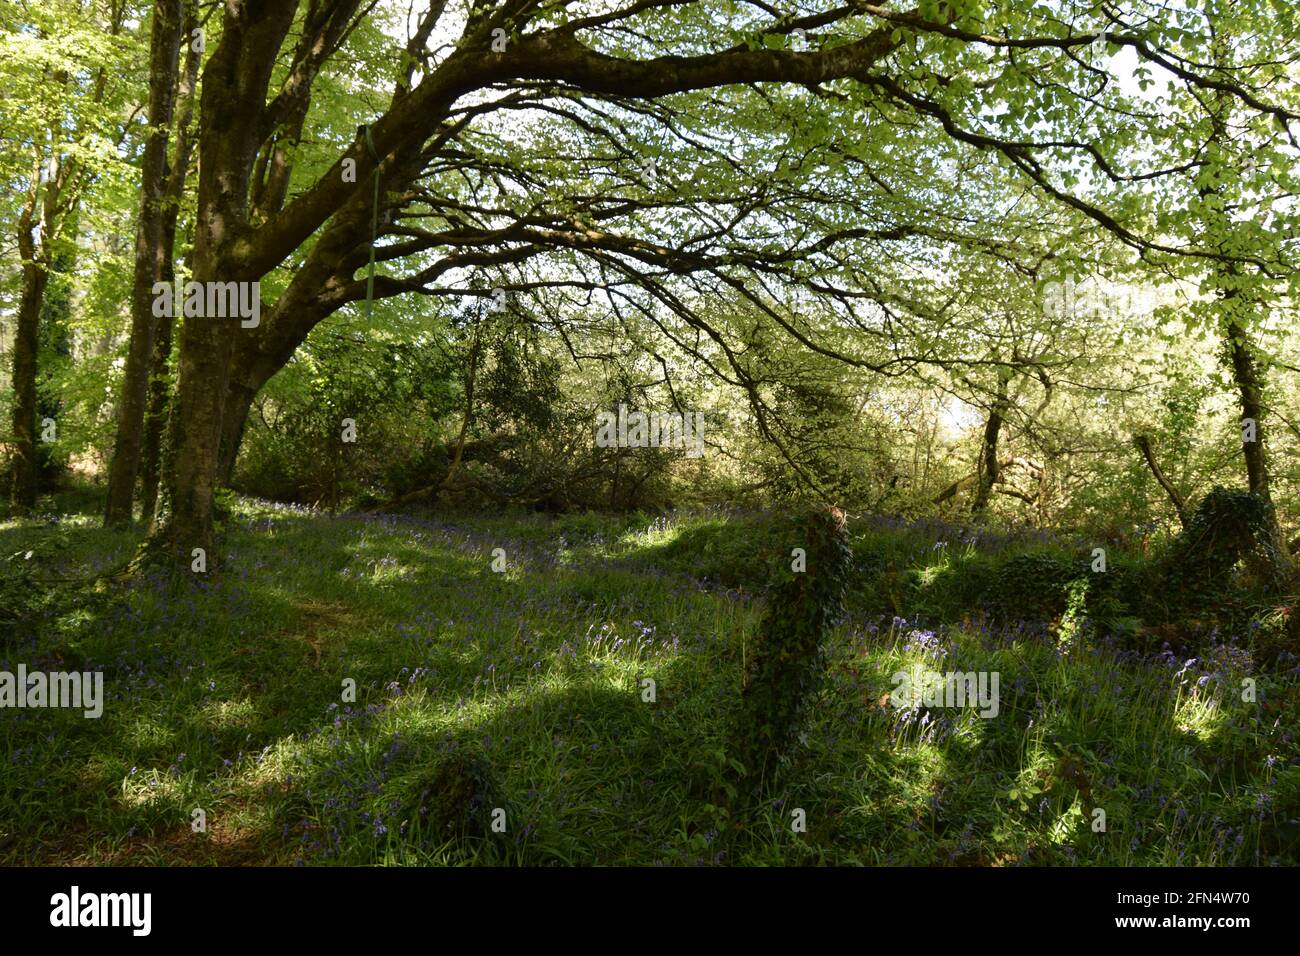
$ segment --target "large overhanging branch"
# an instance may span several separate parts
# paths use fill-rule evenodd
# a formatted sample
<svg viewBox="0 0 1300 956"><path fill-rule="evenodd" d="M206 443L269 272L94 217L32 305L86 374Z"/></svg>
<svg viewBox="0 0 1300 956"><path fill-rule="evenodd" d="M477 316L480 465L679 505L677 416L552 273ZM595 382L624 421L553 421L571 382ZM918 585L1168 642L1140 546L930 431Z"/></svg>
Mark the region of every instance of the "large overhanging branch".
<svg viewBox="0 0 1300 956"><path fill-rule="evenodd" d="M455 101L466 94L509 79L557 80L587 92L647 98L714 87L766 81L814 84L838 78L860 76L896 45L884 27L853 43L823 51L804 53L733 48L720 52L687 57L672 56L632 61L602 54L583 45L573 36L574 24L547 31L523 36L501 53L491 53L491 35L487 24L461 38L463 44L407 95L398 98L388 112L371 127L371 137L380 158L410 150L413 143L422 143L447 115ZM342 179L344 159L355 160L358 181L376 169L360 136L355 144L314 184L253 235L244 236L234 251L254 271L268 271L286 259L356 191Z"/></svg>
<svg viewBox="0 0 1300 956"><path fill-rule="evenodd" d="M1102 209L1054 186L1034 152L1057 147L1080 148L1107 170L1103 156L1087 144L1062 141L1028 143L1003 140L968 129L937 100L914 93L883 69L884 60L897 45L892 24L911 14L852 6L821 14L816 25L805 19L782 21L776 32L829 23L864 11L890 24L846 45L806 53L735 46L715 53L631 60L599 52L576 38L626 16L676 4L648 2L544 31L513 36L505 53L491 53L488 24L505 22L499 9L486 20L472 21L456 50L414 87L394 97L393 107L371 127L381 160L383 192L428 202L427 216L446 220L453 227L440 232L401 225L385 230L403 240L378 248L379 261L393 261L427 252L454 250L409 278L376 277L378 297L431 289L431 283L451 269L522 263L559 249L631 259L673 275L711 273L810 350L876 371L917 362L954 365L964 362L925 353L896 355L883 364L847 354L792 323L749 285L764 276L813 291L844 306L861 331L869 331L852 310L855 299L880 307L891 322L905 322L908 310L927 320L925 308L869 289L845 288L825 279L825 268L855 269L848 254L835 254L836 246L921 236L943 241L959 235L904 222L857 230L827 230L807 241L791 242L783 251L755 254L737 234L737 225L772 197L810 209L829 195L761 184L750 194L680 196L674 203L628 195L597 196L589 219L603 224L625 216L708 200L733 209L731 217L715 217L707 230L682 239L677 248L564 219L543 208L494 230L487 221L512 213L476 202L468 203L410 186L422 170L438 164L489 179L508 175L540 185L544 175L460 149L475 117L510 109L538 108L616 144L599 123L581 121L576 113L606 102L667 124L672 117L654 108L653 99L679 92L765 82L817 84L848 77L882 93L910 115L938 120L951 141L1003 153L1039 190L1089 218L1139 251L1218 258L1225 253L1163 245L1149 240ZM322 301L332 308L360 297L352 272L365 249L367 190L342 182L341 161L356 160L358 184L375 168L359 138L333 168L262 226L239 238L251 272L273 267L332 216L320 245L344 265L332 277ZM490 103L460 104L466 94L489 90L506 93ZM284 311L301 336L321 317L319 310L298 323ZM1040 38L1042 46L1078 47L1077 38ZM533 6L525 3L507 12L517 26ZM975 234L964 241L996 248L997 238ZM542 103L538 97L558 94L573 106ZM825 267L793 268L818 256L826 259ZM723 161L730 161L723 150L710 150ZM1262 270L1272 265L1253 259Z"/></svg>

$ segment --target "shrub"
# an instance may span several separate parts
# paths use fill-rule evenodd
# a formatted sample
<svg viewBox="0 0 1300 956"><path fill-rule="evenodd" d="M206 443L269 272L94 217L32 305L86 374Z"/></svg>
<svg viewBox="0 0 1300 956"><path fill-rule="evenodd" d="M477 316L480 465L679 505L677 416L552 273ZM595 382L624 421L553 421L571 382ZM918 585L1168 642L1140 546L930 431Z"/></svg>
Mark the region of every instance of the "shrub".
<svg viewBox="0 0 1300 956"><path fill-rule="evenodd" d="M989 596L989 609L995 617L1005 620L1029 620L1056 617L1065 611L1067 603L1067 585L1087 568L1056 554L1041 552L1015 555L1002 563Z"/></svg>
<svg viewBox="0 0 1300 956"><path fill-rule="evenodd" d="M1257 585L1270 585L1273 562L1266 530L1270 519L1267 502L1254 492L1215 486L1203 499L1165 557L1165 583L1180 607L1196 608L1229 602L1242 591L1241 565L1253 576Z"/></svg>

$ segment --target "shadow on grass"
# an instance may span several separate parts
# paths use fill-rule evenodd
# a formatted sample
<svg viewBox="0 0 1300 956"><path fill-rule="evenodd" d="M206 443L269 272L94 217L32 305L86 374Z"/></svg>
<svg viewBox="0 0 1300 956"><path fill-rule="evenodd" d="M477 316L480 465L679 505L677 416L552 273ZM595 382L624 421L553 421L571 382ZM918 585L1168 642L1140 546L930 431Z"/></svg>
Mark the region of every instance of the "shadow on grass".
<svg viewBox="0 0 1300 956"><path fill-rule="evenodd" d="M1189 762L1170 728L1181 718L1167 686L1110 697L1112 679L1133 687L1140 678L1099 661L1068 668L1045 651L986 650L959 669L1003 668L1001 715L936 742L898 736L890 715L857 682L835 681L809 727L809 743L767 795L741 810L712 806L691 784L716 770L737 702L744 648L761 606L699 589L685 575L663 570L718 546L725 567L785 545L769 540L742 546L725 522L685 529L677 539L636 544L614 562L565 563L546 545L432 519L268 517L231 530L224 570L207 580L143 578L103 603L58 602L6 660L103 668L110 697L102 720L86 720L66 711L30 711L0 721L8 761L0 794L0 862L206 862L615 864L1067 862L1064 846L1091 862L1123 859L1112 844L1139 836L1125 825L1140 816L1150 837L1175 814L1134 795ZM495 781L506 830L449 835L424 828L434 773L453 751L476 755ZM1084 849L1078 823L1054 835L1053 825L1079 797L1078 778L1108 810L1110 850ZM130 545L129 539L89 527L68 529L64 569ZM1037 778L1048 809L1021 810L1005 793ZM1200 747L1235 747L1213 714L1202 716ZM207 834L190 829L195 808L206 811ZM794 809L806 812L807 832L791 830ZM495 548L505 551L505 571L491 570ZM642 699L644 678L655 680L655 701ZM344 700L345 681L355 681L356 701ZM1058 761L1077 759L1082 779ZM1128 738L1150 738L1148 752Z"/></svg>

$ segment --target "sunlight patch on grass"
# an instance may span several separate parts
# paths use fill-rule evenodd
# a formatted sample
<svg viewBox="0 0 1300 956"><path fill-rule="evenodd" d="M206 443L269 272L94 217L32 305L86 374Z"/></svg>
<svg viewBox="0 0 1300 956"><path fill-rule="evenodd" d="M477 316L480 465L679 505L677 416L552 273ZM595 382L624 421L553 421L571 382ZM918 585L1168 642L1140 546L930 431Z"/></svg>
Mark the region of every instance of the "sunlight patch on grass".
<svg viewBox="0 0 1300 956"><path fill-rule="evenodd" d="M121 798L124 805L136 808L142 808L181 801L187 790L184 779L156 770L139 770L130 774L122 781Z"/></svg>
<svg viewBox="0 0 1300 956"><path fill-rule="evenodd" d="M123 729L118 734L119 739L129 747L143 751L170 747L177 737L177 731L163 723L164 718L160 715L150 715L140 714Z"/></svg>
<svg viewBox="0 0 1300 956"><path fill-rule="evenodd" d="M668 547L680 537L686 525L681 521L671 522L665 519L659 519L644 528L632 527L623 532L617 539L617 550L632 550L655 547Z"/></svg>
<svg viewBox="0 0 1300 956"><path fill-rule="evenodd" d="M1196 694L1191 695L1180 695L1171 717L1173 724L1180 733L1194 737L1202 743L1209 745L1219 733L1225 718L1224 713L1213 697Z"/></svg>
<svg viewBox="0 0 1300 956"><path fill-rule="evenodd" d="M204 724L213 730L232 729L244 729L251 726L257 717L257 706L250 697L236 700L224 700L212 701L198 710L197 716Z"/></svg>

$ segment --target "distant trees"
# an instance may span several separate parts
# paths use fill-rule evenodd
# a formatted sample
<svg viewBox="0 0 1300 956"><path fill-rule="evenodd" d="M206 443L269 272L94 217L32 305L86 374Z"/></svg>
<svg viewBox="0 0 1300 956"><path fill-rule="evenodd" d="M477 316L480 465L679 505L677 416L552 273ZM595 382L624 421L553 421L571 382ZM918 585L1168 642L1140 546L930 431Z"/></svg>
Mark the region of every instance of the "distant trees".
<svg viewBox="0 0 1300 956"><path fill-rule="evenodd" d="M58 2L39 10L19 10L11 3L2 8L12 32L5 40L2 73L6 99L12 103L3 120L3 170L11 194L19 197L13 218L6 217L16 243L20 275L15 317L11 377L13 392L11 424L10 500L21 510L34 508L38 492L38 397L40 321L51 274L61 265L67 271L76 258L79 215L85 190L102 163L108 143L119 138L113 110L121 104L115 74L123 49L111 42L120 35L128 9L124 2L90 3Z"/></svg>

